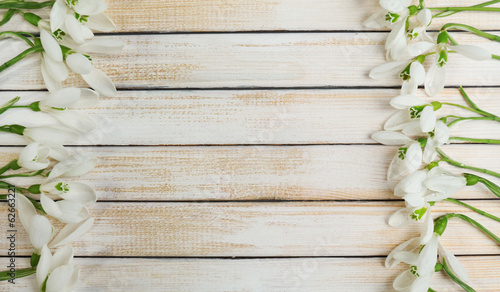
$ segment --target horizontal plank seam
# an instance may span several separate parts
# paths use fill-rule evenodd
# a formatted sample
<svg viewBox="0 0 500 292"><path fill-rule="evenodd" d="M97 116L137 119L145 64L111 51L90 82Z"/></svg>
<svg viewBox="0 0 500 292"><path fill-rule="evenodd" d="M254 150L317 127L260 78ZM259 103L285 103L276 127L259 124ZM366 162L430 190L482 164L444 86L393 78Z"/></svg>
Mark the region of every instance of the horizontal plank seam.
<svg viewBox="0 0 500 292"><path fill-rule="evenodd" d="M248 200L244 199L240 200L98 200L97 203L115 203L130 204L134 203L157 204L163 203L164 204L230 204L239 203L244 204L267 203L280 203L284 204L287 203L304 203L308 202L315 203L329 202L334 203L392 203L403 202L404 200L395 198L393 199L368 199L358 200L354 199L350 200L349 199L339 200L317 199L319 200L310 199L304 200L268 199L259 200L257 199ZM463 198L459 201L486 201L497 202L499 198ZM0 204L6 202L6 200L0 200Z"/></svg>
<svg viewBox="0 0 500 292"><path fill-rule="evenodd" d="M333 146L331 147L340 146L379 146L388 147L385 145L374 143L315 143L313 144L167 144L147 145L135 144L121 145L113 144L91 145L64 145L65 147L72 148L86 148L119 147L303 147L326 146ZM496 144L468 143L458 143L454 142L446 145L468 145L472 146L477 145L481 145L491 147L500 147ZM25 145L0 145L0 148L20 148L25 147Z"/></svg>

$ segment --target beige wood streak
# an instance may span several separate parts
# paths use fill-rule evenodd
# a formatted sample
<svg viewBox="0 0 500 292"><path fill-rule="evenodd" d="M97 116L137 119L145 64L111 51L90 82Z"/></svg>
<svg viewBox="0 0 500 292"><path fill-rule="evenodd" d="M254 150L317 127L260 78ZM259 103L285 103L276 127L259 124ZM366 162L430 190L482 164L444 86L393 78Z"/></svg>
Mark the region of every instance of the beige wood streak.
<svg viewBox="0 0 500 292"><path fill-rule="evenodd" d="M146 31L161 32L225 31L320 30L367 30L361 23L380 8L377 1L355 0L346 1L342 0L234 0L163 0L145 1L107 0L108 6L107 14L117 23L117 32L142 32ZM500 21L496 13L470 12L458 14L454 16L435 20L431 28L436 30L445 23L454 22L470 24L483 29L497 29L500 25ZM468 6L477 4L483 1L465 0L458 1L446 0L426 0L427 7L448 6ZM34 30L27 24L19 16L3 28L21 30Z"/></svg>
<svg viewBox="0 0 500 292"><path fill-rule="evenodd" d="M392 183L386 182L386 171L389 163L396 151L396 147L372 146L268 146L264 147L115 147L82 148L76 150L95 154L100 160L98 169L78 179L95 187L101 200L141 201L242 200L378 200L397 199L392 193ZM472 165L499 171L500 159L498 155L499 146L481 145L470 146L458 145L444 147L445 151L457 160ZM491 192L482 185L467 187L457 193L456 198L495 198ZM2 165L15 158L21 148L3 148L0 154ZM40 179L28 181L25 179L11 182L24 186L34 183L41 183ZM461 169L447 167L458 174L463 173ZM499 179L492 179L495 183L500 183Z"/></svg>
<svg viewBox="0 0 500 292"><path fill-rule="evenodd" d="M116 56L93 56L95 66L104 70L113 80L118 88L181 88L256 87L293 87L356 86L370 87L377 86L400 86L401 82L397 77L380 80L372 80L367 77L368 72L374 67L386 62L383 46L387 33L266 33L264 34L184 34L162 35L131 35L111 36L122 40L125 44L124 50ZM497 63L493 61L473 61L455 53L449 59L447 85L497 85ZM38 54L28 57L0 74L0 82L3 90L45 89L39 67L40 62ZM500 52L500 44L475 37L467 34L453 34L459 43L474 43L494 52ZM6 61L27 47L18 41L6 40L3 53L0 61ZM72 76L67 80L66 85L85 86L81 77Z"/></svg>
<svg viewBox="0 0 500 292"><path fill-rule="evenodd" d="M74 243L76 255L95 256L235 256L249 257L270 256L313 256L318 249L326 256L363 256L386 255L396 246L412 237L419 236L420 225L416 224L400 229L391 228L386 222L391 214L404 206L401 202L325 202L209 203L114 203L96 203L90 207L91 214L95 217L95 224L89 232ZM500 247L479 231L465 223L454 220L448 224L448 228L442 239L443 244L456 254L499 254ZM498 223L489 219L484 219L462 207L457 207L448 203L440 203L432 209L435 216L447 212L465 213L482 222L485 227L498 234L500 230ZM31 250L28 238L22 228L18 225L16 248L20 255L27 255ZM471 201L468 203L488 212L498 214L500 209L497 201ZM4 240L0 245L0 249L7 250L7 244ZM7 209L2 209L0 215L6 219ZM54 224L59 228L60 224Z"/></svg>
<svg viewBox="0 0 500 292"><path fill-rule="evenodd" d="M392 280L407 267L403 264L392 270L387 270L383 265L384 258L296 258L274 259L169 259L107 258L76 258L74 262L80 270L80 282L74 291L127 291L145 289L149 291L339 291L392 292ZM471 285L478 291L497 291L500 285L499 274L500 265L498 256L469 257L463 256L458 258L466 269L471 279ZM434 274L431 287L439 291L454 291L460 288L442 273ZM18 279L15 291L33 291L34 275L28 278ZM18 265L24 267L29 265L28 259L19 259ZM13 287L1 281L0 290Z"/></svg>
<svg viewBox="0 0 500 292"><path fill-rule="evenodd" d="M85 114L90 114L98 123L101 129L73 143L83 145L167 145L228 144L322 144L341 143L345 144L374 143L370 138L371 134L382 129L383 123L397 111L388 104L391 98L399 94L399 90L383 89L384 90L363 89L361 90L268 90L202 91L121 91L117 98L102 98L97 108L80 111ZM455 126L451 132L453 136L460 136L480 138L500 138L500 127L498 123L476 121ZM2 124L13 124L18 123L28 126L50 125L58 122L47 114L39 113L34 114L27 110L12 110L2 115ZM500 116L500 88L470 88L466 91L481 107ZM48 93L36 92L0 92L0 104L4 103L15 96L21 96L22 100L20 104L28 104L34 101L43 99ZM457 89L447 89L439 97L430 98L420 91L421 96L429 101L438 100L466 105ZM0 132L0 145L21 145L27 143L22 137ZM443 116L451 114L465 116L470 116L475 114L453 107L445 106L436 114Z"/></svg>

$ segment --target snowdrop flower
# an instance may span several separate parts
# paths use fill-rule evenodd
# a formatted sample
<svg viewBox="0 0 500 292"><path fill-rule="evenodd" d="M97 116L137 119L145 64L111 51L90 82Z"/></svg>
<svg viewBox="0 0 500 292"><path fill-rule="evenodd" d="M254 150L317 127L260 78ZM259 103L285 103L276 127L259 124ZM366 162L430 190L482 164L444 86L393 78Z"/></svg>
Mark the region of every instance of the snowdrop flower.
<svg viewBox="0 0 500 292"><path fill-rule="evenodd" d="M64 223L78 223L85 219L89 217L89 212L86 206L77 201L69 200L60 200L56 202L44 194L42 193L40 196L41 205L46 213Z"/></svg>
<svg viewBox="0 0 500 292"><path fill-rule="evenodd" d="M47 168L49 166L50 162L48 158L50 151L50 147L43 145L38 142L32 142L25 147L21 152L17 161L17 164L21 167L30 170L35 171Z"/></svg>
<svg viewBox="0 0 500 292"><path fill-rule="evenodd" d="M59 177L74 177L83 175L91 171L96 166L97 162L97 158L90 155L75 155L61 162L54 166L49 175L47 180L52 180Z"/></svg>
<svg viewBox="0 0 500 292"><path fill-rule="evenodd" d="M69 108L81 108L93 105L98 102L99 96L94 90L74 88L70 87L59 90L53 93L43 100L40 101L38 105L40 110L50 114L66 126L80 133L87 133L97 128L96 123L91 119L85 116L66 110Z"/></svg>
<svg viewBox="0 0 500 292"><path fill-rule="evenodd" d="M70 143L76 140L78 136L75 132L65 127L61 126L44 126L40 127L27 127L24 129L23 136L31 142L39 142L46 145L51 146L60 146L65 144Z"/></svg>
<svg viewBox="0 0 500 292"><path fill-rule="evenodd" d="M23 226L28 233L31 242L34 247L34 253L40 255L40 252L43 246L47 244L50 240L52 236L53 228L49 220L45 216L38 215L35 208L28 198L21 194L16 194L16 204L19 215L20 220Z"/></svg>
<svg viewBox="0 0 500 292"><path fill-rule="evenodd" d="M437 154L436 148L440 147L445 144L449 142L450 132L449 128L443 121L437 121L435 127L434 131L430 132L430 136L427 139L423 154L423 161L428 164L435 160Z"/></svg>
<svg viewBox="0 0 500 292"><path fill-rule="evenodd" d="M108 8L105 2L101 0L56 0L50 14L50 20L52 33L60 30L66 33L77 43L81 44L93 37L92 29L107 32L114 31L116 27L112 20L107 17L103 12Z"/></svg>
<svg viewBox="0 0 500 292"><path fill-rule="evenodd" d="M54 200L61 199L69 200L78 202L83 205L89 205L96 202L97 196L93 188L86 184L78 182L52 181L41 184L40 189L43 194Z"/></svg>
<svg viewBox="0 0 500 292"><path fill-rule="evenodd" d="M438 243L438 250L439 258L441 263L444 264L444 260L445 260L450 269L453 273L455 275L459 278L464 282L466 283L470 281L470 280L466 271L462 264L460 262L452 253L445 249L443 245L439 242Z"/></svg>
<svg viewBox="0 0 500 292"><path fill-rule="evenodd" d="M422 151L422 147L419 141L415 141L402 133L390 131L380 131L372 134L372 139L382 144L389 145L401 145L396 155L391 162L388 170L387 179L389 180L393 180L401 178L418 170L422 163L423 154Z"/></svg>
<svg viewBox="0 0 500 292"><path fill-rule="evenodd" d="M452 45L448 44L448 33L445 31L439 34L437 44L431 43L433 42L424 41L412 44L408 48L410 55L417 56L429 51L433 51L436 53L436 57L435 61L427 73L425 84L425 90L429 96L434 96L440 93L443 89L445 85L446 75L446 70L445 66L448 61L448 52L455 52L473 60L480 61L491 59L491 53L481 47L470 45Z"/></svg>
<svg viewBox="0 0 500 292"><path fill-rule="evenodd" d="M432 103L430 104L424 101L413 94L405 94L396 97L390 101L391 106L400 110L390 117L386 122L384 126L384 130L401 130L406 135L412 136L433 131L436 125L436 119L435 110L440 109L440 104L436 103Z"/></svg>
<svg viewBox="0 0 500 292"><path fill-rule="evenodd" d="M53 256L47 246L42 247L40 260L37 267L36 275L36 279L40 292L44 286L46 292L52 292L71 291L77 284L79 276L79 270L72 264L73 256L73 249L69 246L65 246L56 251Z"/></svg>
<svg viewBox="0 0 500 292"><path fill-rule="evenodd" d="M66 224L58 233L53 240L49 243L48 247L56 247L61 246L73 241L78 238L84 234L90 229L94 222L94 218L88 216L88 218L78 223Z"/></svg>
<svg viewBox="0 0 500 292"><path fill-rule="evenodd" d="M426 169L414 172L400 181L395 187L394 194L395 195L404 199L408 207L418 208L422 208L432 201L439 201L450 197L460 189L466 186L466 178L462 176L457 176L440 167L433 167L430 171Z"/></svg>
<svg viewBox="0 0 500 292"><path fill-rule="evenodd" d="M376 79L391 78L395 76L400 77L403 81L402 90L401 94L415 94L418 86L424 84L426 74L425 69L422 64L425 60L426 57L420 56L415 58L402 61L394 62L389 62L378 66L372 69L369 74L369 78Z"/></svg>
<svg viewBox="0 0 500 292"><path fill-rule="evenodd" d="M423 207L418 209L409 207L403 208L399 210L392 214L388 222L392 227L399 228L405 227L416 222L422 222L422 219L425 218L421 225L421 229L420 244L424 244L428 242L431 238L434 225L430 211L430 206L431 205L427 204Z"/></svg>

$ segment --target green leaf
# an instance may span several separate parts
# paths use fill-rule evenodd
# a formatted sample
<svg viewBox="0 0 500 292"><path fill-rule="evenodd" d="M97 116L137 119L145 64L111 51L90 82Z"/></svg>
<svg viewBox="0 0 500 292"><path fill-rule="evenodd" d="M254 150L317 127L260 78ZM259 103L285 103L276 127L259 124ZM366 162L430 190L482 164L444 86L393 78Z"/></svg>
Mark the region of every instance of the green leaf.
<svg viewBox="0 0 500 292"><path fill-rule="evenodd" d="M12 99L6 103L1 106L0 109L0 114L4 113L6 111L12 106L20 100L20 98L19 96Z"/></svg>

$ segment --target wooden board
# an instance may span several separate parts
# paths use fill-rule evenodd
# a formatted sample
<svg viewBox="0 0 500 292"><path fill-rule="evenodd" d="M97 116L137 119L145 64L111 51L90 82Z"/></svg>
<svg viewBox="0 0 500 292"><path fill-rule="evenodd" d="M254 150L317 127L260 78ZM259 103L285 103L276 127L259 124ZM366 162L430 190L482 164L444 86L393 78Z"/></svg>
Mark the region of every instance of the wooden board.
<svg viewBox="0 0 500 292"><path fill-rule="evenodd" d="M130 1L108 0L108 9L107 13L117 24L118 32L124 33L133 32L222 32L245 31L307 31L311 30L334 31L370 30L362 26L363 21L379 9L378 1L350 0L309 0L305 2L301 0L257 0L253 1L245 0L168 0ZM437 29L447 22L472 23L477 27L483 29L498 29L500 22L497 16L491 13L469 12L442 19L436 19L430 29ZM426 1L428 7L465 6L475 5L482 2L471 0L430 0ZM7 29L19 29L20 17L8 25ZM22 30L34 30L30 25L22 25Z"/></svg>
<svg viewBox="0 0 500 292"><path fill-rule="evenodd" d="M80 112L92 116L101 127L100 131L95 131L75 144L85 145L171 145L286 144L370 144L375 142L369 138L371 134L382 129L385 120L394 113L394 109L389 105L389 101L399 94L399 90L393 89L343 89L339 90L296 90L166 91L121 91L117 98L102 98L98 107ZM500 137L500 127L494 122L473 121L453 128L452 135L479 138L489 138ZM20 123L26 126L49 125L58 122L46 114L33 114L29 111L11 110L3 115L2 122L6 124ZM500 114L500 88L468 88L467 92L482 108L486 108L491 112ZM22 97L21 105L45 98L46 92L0 92L0 103L4 103L16 96ZM457 89L448 89L437 98L422 97L429 101L438 100L466 105ZM20 137L0 132L0 145L24 144L25 140ZM450 114L465 116L475 115L455 107L444 106L437 114L443 116Z"/></svg>
<svg viewBox="0 0 500 292"><path fill-rule="evenodd" d="M306 291L324 291L326 286L329 291L349 291L382 292L391 291L393 279L406 268L403 264L392 270L388 270L383 267L383 258L299 258L277 259L182 259L157 258L76 258L75 263L80 269L81 282L75 291L126 291L144 289L159 291ZM479 257L459 257L472 280L471 285L475 287L481 287L481 291L496 291L500 283L496 271L500 268L498 256L483 256ZM458 287L441 273L433 275L432 287L440 291L455 291ZM15 287L17 291L32 291L33 281L18 281ZM0 289L8 289L10 284L0 283ZM20 261L24 266L28 266L28 261L25 259Z"/></svg>
<svg viewBox="0 0 500 292"><path fill-rule="evenodd" d="M315 249L324 249L322 256L374 256L386 255L396 246L410 238L420 235L420 225L415 224L403 229L395 229L386 224L389 216L404 205L400 202L335 202L199 203L97 203L89 209L95 218L94 226L86 235L74 243L76 256L129 256L152 257L167 256L184 257L188 256L219 257L270 257L315 256ZM449 223L447 231L441 240L448 249L456 254L500 254L500 246L466 223L455 221ZM435 216L447 212L460 212L481 221L485 227L496 233L500 232L499 224L489 219L486 220L462 207L457 207L448 203L439 203L433 210ZM19 232L16 238L16 249L19 255L27 255L32 250L25 232ZM471 201L470 204L488 212L498 211L498 201ZM0 249L7 250L7 242L1 242ZM7 217L7 210L3 209L0 215Z"/></svg>
<svg viewBox="0 0 500 292"><path fill-rule="evenodd" d="M386 182L386 169L396 150L392 147L338 145L340 146L255 146L241 147L237 146L225 147L111 147L73 148L72 150L94 153L101 160L96 170L82 177L82 180L94 186L98 192L99 200L108 201L179 201L304 200L393 200L398 198L392 195L392 183ZM471 165L479 165L499 172L500 159L497 154L499 146L487 145L470 147L465 145L444 146L445 151L455 159ZM494 199L493 194L481 184L463 189L457 193L456 198L477 199ZM3 148L0 152L1 164L6 163L15 158L20 148ZM22 182L22 186L28 185L25 180L11 180L12 183ZM457 174L465 172L454 168L446 167ZM41 180L31 180L30 183L39 183ZM494 183L500 181L493 178Z"/></svg>
<svg viewBox="0 0 500 292"><path fill-rule="evenodd" d="M383 46L387 33L279 33L265 34L209 34L139 35L113 36L125 42L125 48L121 54L114 56L93 56L96 67L103 69L115 82L118 88L127 89L192 88L283 87L377 87L400 86L401 80L395 78L384 80L372 80L367 77L369 71L374 67L386 62ZM469 60L460 55L455 54L449 57L447 85L480 86L497 85L497 63L491 62ZM45 88L39 69L39 56L32 55L0 74L0 82L5 90L37 90ZM500 43L495 43L466 34L459 34L455 37L459 43L476 43L493 52L500 52ZM26 47L19 41L5 40L10 48L0 59L3 62L15 56ZM66 85L85 86L81 77L74 76L66 81Z"/></svg>

